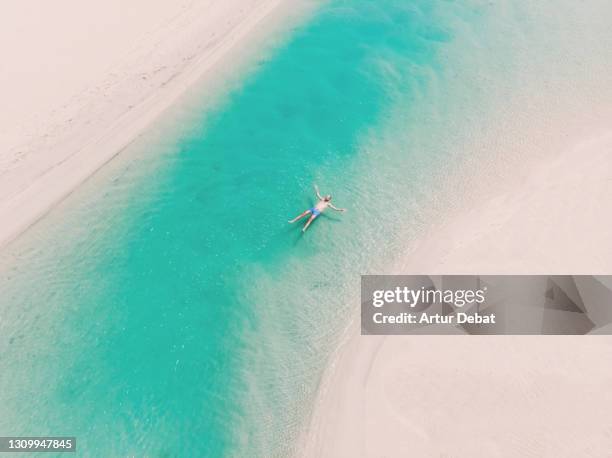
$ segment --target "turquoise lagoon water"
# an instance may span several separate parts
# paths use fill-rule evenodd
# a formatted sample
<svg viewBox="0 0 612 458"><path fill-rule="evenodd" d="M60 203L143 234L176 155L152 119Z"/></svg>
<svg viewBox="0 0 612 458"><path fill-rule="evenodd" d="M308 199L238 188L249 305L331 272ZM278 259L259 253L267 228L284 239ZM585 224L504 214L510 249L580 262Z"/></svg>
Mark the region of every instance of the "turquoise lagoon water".
<svg viewBox="0 0 612 458"><path fill-rule="evenodd" d="M313 15L266 52L213 107L203 103L175 115L181 127L153 129L2 254L0 345L0 432L4 435L75 435L81 456L284 456L290 454L308 412L327 358L357 301L359 274L382 271L395 258L404 238L417 230L431 189L430 180L458 161L441 132L451 133L469 103L474 117L488 108L468 70L451 66L462 60L453 48L465 29L476 30L488 15L486 5L467 6L445 1L332 1L322 4ZM314 182L350 212L322 216L305 235L286 221L312 204Z"/></svg>

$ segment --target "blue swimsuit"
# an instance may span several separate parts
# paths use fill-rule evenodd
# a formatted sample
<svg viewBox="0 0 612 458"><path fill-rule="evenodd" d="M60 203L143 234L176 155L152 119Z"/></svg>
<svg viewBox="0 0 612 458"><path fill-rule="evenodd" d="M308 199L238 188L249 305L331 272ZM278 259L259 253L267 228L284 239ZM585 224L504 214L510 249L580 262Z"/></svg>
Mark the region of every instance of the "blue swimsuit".
<svg viewBox="0 0 612 458"><path fill-rule="evenodd" d="M310 213L311 211L312 215L316 217L320 215L320 210L319 210L314 207L310 208Z"/></svg>

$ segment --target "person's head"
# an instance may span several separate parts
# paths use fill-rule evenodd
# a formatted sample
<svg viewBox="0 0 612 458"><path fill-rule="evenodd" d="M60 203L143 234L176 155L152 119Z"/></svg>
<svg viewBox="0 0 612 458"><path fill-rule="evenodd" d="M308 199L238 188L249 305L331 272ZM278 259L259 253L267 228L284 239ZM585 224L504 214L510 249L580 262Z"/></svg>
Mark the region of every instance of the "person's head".
<svg viewBox="0 0 612 458"><path fill-rule="evenodd" d="M332 196L331 195L327 195L325 196L324 197L324 201L329 202L332 200Z"/></svg>

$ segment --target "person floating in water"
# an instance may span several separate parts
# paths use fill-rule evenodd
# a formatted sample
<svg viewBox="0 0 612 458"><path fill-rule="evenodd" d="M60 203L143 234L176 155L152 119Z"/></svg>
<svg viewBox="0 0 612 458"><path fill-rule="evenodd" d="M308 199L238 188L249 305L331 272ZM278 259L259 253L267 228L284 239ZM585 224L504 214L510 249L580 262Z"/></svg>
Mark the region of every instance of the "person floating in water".
<svg viewBox="0 0 612 458"><path fill-rule="evenodd" d="M332 196L328 195L322 197L316 184L315 183L314 187L317 197L319 200L315 206L305 211L293 219L288 222L293 223L310 214L310 217L304 226L302 232L306 231L315 218L325 211L328 207L340 212L347 211L343 208L338 208L331 204Z"/></svg>

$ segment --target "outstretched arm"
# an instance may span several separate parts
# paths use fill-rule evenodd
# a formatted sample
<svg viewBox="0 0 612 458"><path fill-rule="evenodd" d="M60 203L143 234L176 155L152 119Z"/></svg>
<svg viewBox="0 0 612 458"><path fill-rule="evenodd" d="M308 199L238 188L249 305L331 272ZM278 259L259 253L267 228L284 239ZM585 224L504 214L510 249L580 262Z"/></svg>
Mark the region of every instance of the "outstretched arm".
<svg viewBox="0 0 612 458"><path fill-rule="evenodd" d="M314 188L318 199L321 200L323 200L323 198L320 194L318 186L315 184L314 183Z"/></svg>
<svg viewBox="0 0 612 458"><path fill-rule="evenodd" d="M338 208L333 205L330 202L329 207L332 208L332 209L340 212L344 212L347 210L344 208Z"/></svg>

